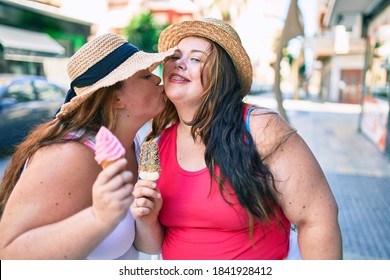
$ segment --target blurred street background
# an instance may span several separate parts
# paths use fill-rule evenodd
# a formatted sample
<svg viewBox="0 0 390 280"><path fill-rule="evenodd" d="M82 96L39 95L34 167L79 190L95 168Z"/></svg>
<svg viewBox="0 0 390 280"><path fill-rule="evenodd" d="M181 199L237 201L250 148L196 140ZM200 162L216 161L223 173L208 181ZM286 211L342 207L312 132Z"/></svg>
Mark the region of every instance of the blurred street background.
<svg viewBox="0 0 390 280"><path fill-rule="evenodd" d="M216 17L229 22L237 31L251 59L254 72L252 88L245 101L274 109L295 127L313 151L324 171L334 193L339 206L339 217L343 238L344 259L390 259L390 121L389 109L390 97L390 0L166 0L0 0L0 179L13 148L36 123L25 109L38 104L40 100L28 100L26 84L5 84L1 77L7 75L32 75L45 78L49 82L67 90L69 83L66 68L69 57L91 38L109 32L120 34L144 51L156 53L158 37L162 29L174 22L205 17ZM54 94L46 90L43 94L54 108ZM161 66L155 72L161 76Z"/></svg>

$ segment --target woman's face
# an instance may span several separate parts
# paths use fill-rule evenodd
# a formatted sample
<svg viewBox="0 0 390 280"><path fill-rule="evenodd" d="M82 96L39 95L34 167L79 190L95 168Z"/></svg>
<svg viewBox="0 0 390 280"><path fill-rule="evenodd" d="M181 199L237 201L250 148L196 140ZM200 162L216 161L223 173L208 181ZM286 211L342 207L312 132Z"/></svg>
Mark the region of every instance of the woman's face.
<svg viewBox="0 0 390 280"><path fill-rule="evenodd" d="M116 95L119 100L117 107L123 110L127 117L138 118L146 122L164 110L166 102L165 101L165 93L162 85L160 85L161 79L147 70L140 70L131 77L125 80L121 88L116 91Z"/></svg>
<svg viewBox="0 0 390 280"><path fill-rule="evenodd" d="M200 102L200 99L204 91L204 84L202 84L202 71L210 51L211 45L206 39L195 37L188 37L181 40L178 45L178 48L172 56L167 61L164 65L163 78L166 95L176 106L185 106L191 108L197 108Z"/></svg>

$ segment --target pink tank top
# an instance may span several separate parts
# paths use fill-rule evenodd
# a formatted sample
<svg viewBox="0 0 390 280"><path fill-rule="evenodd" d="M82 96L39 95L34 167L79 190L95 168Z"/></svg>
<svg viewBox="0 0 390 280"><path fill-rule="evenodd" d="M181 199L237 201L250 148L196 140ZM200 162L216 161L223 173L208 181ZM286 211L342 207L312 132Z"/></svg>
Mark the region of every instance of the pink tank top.
<svg viewBox="0 0 390 280"><path fill-rule="evenodd" d="M162 170L158 183L164 202L159 217L161 222L166 228L166 234L162 248L162 259L189 259L196 260L207 259L211 260L230 259L284 259L287 255L289 247L289 241L290 223L284 215L280 208L276 208L281 220L281 225L273 218L271 224L265 226L255 222L252 241L249 236L249 225L247 213L240 204L232 188L228 186L231 196L229 200L233 205L227 204L221 196L216 182L212 180L212 186L210 191L210 175L207 168L194 172L190 172L181 168L177 162L176 147L177 131L178 123L164 131L159 140L160 161Z"/></svg>

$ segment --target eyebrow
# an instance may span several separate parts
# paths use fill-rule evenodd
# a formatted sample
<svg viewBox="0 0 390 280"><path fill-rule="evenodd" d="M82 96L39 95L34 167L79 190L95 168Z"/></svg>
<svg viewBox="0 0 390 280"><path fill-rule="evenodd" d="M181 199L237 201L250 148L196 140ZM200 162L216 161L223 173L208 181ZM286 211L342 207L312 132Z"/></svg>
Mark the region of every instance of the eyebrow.
<svg viewBox="0 0 390 280"><path fill-rule="evenodd" d="M197 52L202 53L207 56L208 56L208 53L204 51L200 50L191 50L191 53L199 53Z"/></svg>
<svg viewBox="0 0 390 280"><path fill-rule="evenodd" d="M206 52L201 50L193 49L195 50L191 50L190 53L202 53L207 56L210 55ZM183 52L179 49L175 50L181 53Z"/></svg>

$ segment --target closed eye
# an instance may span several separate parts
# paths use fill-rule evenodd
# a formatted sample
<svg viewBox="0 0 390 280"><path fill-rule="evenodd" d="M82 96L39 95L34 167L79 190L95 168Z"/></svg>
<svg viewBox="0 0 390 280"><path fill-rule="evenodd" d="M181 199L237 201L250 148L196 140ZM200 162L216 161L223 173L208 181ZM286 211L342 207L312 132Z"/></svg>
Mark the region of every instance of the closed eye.
<svg viewBox="0 0 390 280"><path fill-rule="evenodd" d="M173 60L177 60L181 58L178 56L172 56L168 59Z"/></svg>

